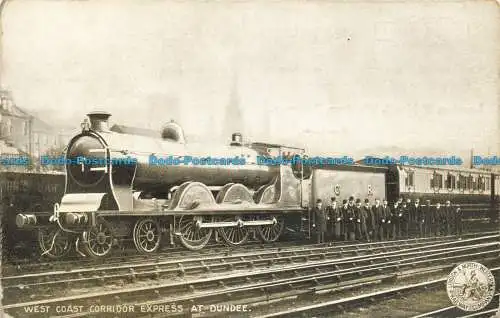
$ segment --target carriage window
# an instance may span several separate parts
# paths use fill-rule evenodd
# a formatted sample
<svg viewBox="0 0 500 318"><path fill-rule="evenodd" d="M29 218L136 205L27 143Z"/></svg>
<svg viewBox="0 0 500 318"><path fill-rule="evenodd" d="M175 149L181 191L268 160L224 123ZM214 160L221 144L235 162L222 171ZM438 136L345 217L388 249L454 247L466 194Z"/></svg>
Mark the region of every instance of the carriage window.
<svg viewBox="0 0 500 318"><path fill-rule="evenodd" d="M490 190L490 178L486 177L484 179L484 189L486 190Z"/></svg>
<svg viewBox="0 0 500 318"><path fill-rule="evenodd" d="M442 188L443 186L443 176L442 174L434 173L433 177L431 180L431 188Z"/></svg>
<svg viewBox="0 0 500 318"><path fill-rule="evenodd" d="M453 174L448 174L447 176L446 183L446 187L449 189L455 189L456 185L456 176L452 175Z"/></svg>
<svg viewBox="0 0 500 318"><path fill-rule="evenodd" d="M440 188L444 187L443 186L443 175L441 174L436 174L437 179L438 183L437 186Z"/></svg>
<svg viewBox="0 0 500 318"><path fill-rule="evenodd" d="M459 177L459 189L466 189L467 182L467 178L465 176L461 175Z"/></svg>
<svg viewBox="0 0 500 318"><path fill-rule="evenodd" d="M474 177L470 175L470 176L467 177L467 182L466 189L473 190L474 188Z"/></svg>
<svg viewBox="0 0 500 318"><path fill-rule="evenodd" d="M407 174L405 178L405 185L408 186L414 186L414 176L415 172L414 171L411 171L407 172Z"/></svg>
<svg viewBox="0 0 500 318"><path fill-rule="evenodd" d="M485 189L486 191L486 178L482 176L479 176L477 180L477 186L478 190L484 191Z"/></svg>

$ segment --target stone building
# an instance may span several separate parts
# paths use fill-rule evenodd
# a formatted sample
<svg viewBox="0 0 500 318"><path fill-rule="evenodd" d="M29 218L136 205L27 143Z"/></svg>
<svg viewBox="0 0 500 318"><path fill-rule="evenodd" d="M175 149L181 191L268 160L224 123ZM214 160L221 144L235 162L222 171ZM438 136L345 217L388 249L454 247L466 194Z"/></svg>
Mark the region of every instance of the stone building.
<svg viewBox="0 0 500 318"><path fill-rule="evenodd" d="M48 124L15 104L14 100L10 92L5 90L0 90L0 155L24 155L36 158L46 153L55 149L63 149L69 140L72 132Z"/></svg>

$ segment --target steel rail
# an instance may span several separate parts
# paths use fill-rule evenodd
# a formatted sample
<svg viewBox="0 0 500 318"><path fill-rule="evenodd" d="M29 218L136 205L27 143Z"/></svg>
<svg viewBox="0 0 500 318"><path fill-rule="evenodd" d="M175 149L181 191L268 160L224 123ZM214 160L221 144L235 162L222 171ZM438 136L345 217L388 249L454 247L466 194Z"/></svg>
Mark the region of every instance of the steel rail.
<svg viewBox="0 0 500 318"><path fill-rule="evenodd" d="M127 264L116 266L106 266L99 268L86 268L69 271L55 271L3 277L2 284L4 289L21 288L25 289L35 285L39 287L43 286L72 285L92 280L101 283L108 280L124 278L135 280L139 276L159 278L163 275L170 274L184 275L188 273L202 273L211 271L232 270L239 268L259 267L277 264L287 264L298 261L302 262L350 256L359 256L363 254L372 255L380 251L386 253L393 248L397 251L410 246L416 248L420 245L427 247L436 245L425 242L418 242L412 245L407 242L393 242L372 244L363 249L363 245L317 247L306 250L262 251L264 252L241 254L226 256L218 255L210 257L175 260L134 264ZM486 236L462 241L469 242L488 240L496 236ZM455 241L437 244L453 245L461 244Z"/></svg>
<svg viewBox="0 0 500 318"><path fill-rule="evenodd" d="M425 261L412 262L408 262L399 266L391 266L383 263L373 268L361 268L361 267L340 273L336 271L325 273L314 273L299 277L290 277L279 279L275 277L270 281L262 281L241 286L229 287L225 285L219 287L215 290L209 290L204 292L166 299L161 299L135 304L137 306L151 306L169 303L181 304L188 308L193 304L215 304L229 301L233 303L237 300L243 300L253 297L260 297L267 301L271 299L273 294L283 293L285 289L293 291L285 295L289 299L291 295L298 297L304 296L309 299L314 294L323 292L343 285L352 287L352 281L359 281L359 277L363 277L363 281L362 285L372 284L376 282L386 281L396 279L406 273L401 272L401 267L408 267L413 276L417 273L414 268L417 263L426 264L429 260ZM489 250L484 252L461 255L451 257L434 259L433 262L443 263L447 263L452 259L472 259L489 255L491 260L497 260L494 256L498 255L499 250ZM79 317L88 315L88 313L73 314L63 317ZM447 269L451 266L448 264L440 266L439 270ZM429 267L425 267L418 272L425 273L429 271ZM102 314L98 317L113 316L114 314ZM343 280L339 278L346 275L350 280ZM382 270L386 272L390 270L388 274L381 274ZM123 299L114 299L118 301L123 301ZM155 315L149 314L148 318ZM206 313L200 315L206 317ZM282 296L277 296L279 300Z"/></svg>
<svg viewBox="0 0 500 318"><path fill-rule="evenodd" d="M295 317L311 317L311 315L315 315L335 312L341 310L345 310L346 307L353 306L354 304L358 304L375 301L375 299L386 298L392 295L400 295L404 293L412 292L419 289L428 289L442 286L447 280L447 278L443 278L435 280L403 286L370 293L362 295L335 300L313 305L305 306L288 310L265 315L260 316L259 318ZM491 269L492 272L500 272L500 267Z"/></svg>
<svg viewBox="0 0 500 318"><path fill-rule="evenodd" d="M288 266L278 269L269 269L246 273L242 273L173 283L161 284L154 286L129 288L125 289L56 298L13 304L4 306L5 310L13 309L14 310L29 306L43 304L60 304L67 303L87 305L100 302L102 298L111 298L123 302L132 300L137 302L137 297L149 299L167 295L175 295L182 292L191 293L197 289L202 290L210 290L223 287L219 293L227 289L228 285L239 285L261 279L262 284L269 284L269 280L274 281L280 278L289 280L288 285L294 281L302 279L304 275L311 275L316 278L324 274L320 269L327 270L327 274L339 280L341 276L353 276L357 278L365 272L373 272L378 273L385 269L399 270L405 263L401 261L401 255L376 257L386 265L373 264L373 260L364 260L368 265L358 267L354 261L355 268L335 270L335 264L342 263L338 261L316 262L312 264ZM451 258L465 258L459 253L484 248L488 250L480 254L499 252L490 248L498 243L484 243L477 246L467 246L453 251L443 249L439 252L433 251L420 252L420 254L429 254L416 257L410 257L410 259L425 259L418 262L426 264L433 261L443 261L442 254L460 254ZM414 256L410 248L405 254ZM477 253L469 253L465 256L477 256ZM392 261L387 260L392 257L397 259ZM241 286L236 288L242 290Z"/></svg>
<svg viewBox="0 0 500 318"><path fill-rule="evenodd" d="M189 251L182 248L167 248L158 253L146 255L142 254L137 254L135 250L129 249L125 255L113 256L103 259L79 259L63 260L41 263L9 264L5 264L2 270L4 275L18 275L24 272L40 272L48 270L55 270L70 271L79 268L92 266L107 265L109 266L122 264L127 261L128 264L135 263L139 264L149 260L153 260L157 262L167 259L175 259L179 257L198 257L220 253L230 253L243 252L252 249L272 250L279 251L288 248L292 249L296 248L309 249L317 247L324 247L330 244L335 244L339 246L371 246L385 243L390 244L397 242L411 242L443 240L451 240L458 237L454 235L437 237L415 238L400 240L394 240L379 242L364 243L342 242L336 242L316 244L303 244L305 241L288 241L269 243L264 243L254 242L240 246L234 247L229 247L222 244L215 244L199 251ZM476 232L463 234L461 238L476 237L487 235L499 234L498 231L492 231L482 233ZM119 251L112 251L115 253Z"/></svg>

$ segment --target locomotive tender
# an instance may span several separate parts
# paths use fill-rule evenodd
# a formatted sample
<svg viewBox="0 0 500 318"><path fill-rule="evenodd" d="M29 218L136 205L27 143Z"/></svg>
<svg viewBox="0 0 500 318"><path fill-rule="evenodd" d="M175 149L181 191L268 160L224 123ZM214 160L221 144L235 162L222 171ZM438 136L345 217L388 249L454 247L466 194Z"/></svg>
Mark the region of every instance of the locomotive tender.
<svg viewBox="0 0 500 318"><path fill-rule="evenodd" d="M368 166L359 164L316 166L301 165L300 160L291 160L292 165L261 165L256 158L281 156L287 158L304 157L304 149L265 143L243 143L240 134L234 134L230 145L187 144L181 127L173 122L167 124L157 138L127 134L110 130L107 124L110 114L103 112L88 113L89 121L83 121L81 133L72 138L67 147L65 191L60 204L55 204L53 213L21 213L16 216L17 227L26 229L35 228L39 230L39 244L44 255L54 258L63 257L74 245L77 252L94 257L102 257L108 254L113 246L131 240L140 253L154 253L165 238L171 246L178 241L185 247L192 250L202 249L213 236L231 246L244 244L252 235L266 242L276 242L285 229L311 235L308 210L310 203L320 198L327 203L332 195L340 200L353 196L360 198L386 198L393 202L400 195L420 195L424 188L417 185L432 172L436 181L441 170L400 166ZM186 157L244 158L244 164L204 165L183 164L180 159ZM491 202L496 201L498 176L490 173L485 182L490 182ZM151 164L151 158L171 158L180 164ZM437 180L435 185L429 197L439 192ZM480 201L488 200L483 194ZM96 160L81 160L91 158Z"/></svg>

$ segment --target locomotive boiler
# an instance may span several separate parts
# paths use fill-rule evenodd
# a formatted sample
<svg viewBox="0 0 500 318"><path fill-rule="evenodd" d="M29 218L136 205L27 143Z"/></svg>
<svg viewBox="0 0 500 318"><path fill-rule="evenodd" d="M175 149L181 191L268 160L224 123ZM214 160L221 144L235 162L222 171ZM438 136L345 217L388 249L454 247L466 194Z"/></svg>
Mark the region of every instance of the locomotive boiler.
<svg viewBox="0 0 500 318"><path fill-rule="evenodd" d="M256 156L284 155L291 156L304 154L302 149L259 143L244 144L240 134L234 134L230 145L191 144L186 142L181 127L173 122L167 124L157 138L119 133L110 130L108 122L110 114L103 112L88 113L88 121L82 122L82 132L72 138L68 145L66 155L66 182L65 193L59 205L55 205L53 214L48 221L31 214L19 214L16 219L19 227L57 225L58 230L50 232L51 239L44 238L46 255L57 257L64 255L72 245L71 241L76 238L75 245L80 254L80 245L87 255L99 257L108 254L112 246L131 239L139 252L150 253L156 251L164 234L168 236L172 245L177 238L186 248L196 250L206 245L214 232L228 245L242 245L253 232L263 241L270 242L278 239L284 228L284 215L301 211L301 191L302 169L301 165L289 166L271 166L258 164Z"/></svg>

